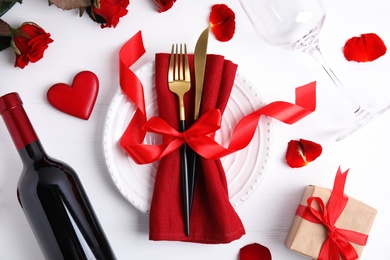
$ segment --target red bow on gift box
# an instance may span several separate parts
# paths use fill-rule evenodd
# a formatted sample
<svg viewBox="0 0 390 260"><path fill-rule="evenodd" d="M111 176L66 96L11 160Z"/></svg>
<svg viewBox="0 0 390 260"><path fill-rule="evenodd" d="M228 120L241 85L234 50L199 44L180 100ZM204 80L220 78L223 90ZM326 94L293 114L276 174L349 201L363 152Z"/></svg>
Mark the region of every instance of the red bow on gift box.
<svg viewBox="0 0 390 260"><path fill-rule="evenodd" d="M299 205L296 214L297 215L311 222L324 225L328 230L328 236L322 246L318 259L321 260L338 260L341 255L344 260L353 260L358 259L358 254L350 242L351 242L361 245L366 245L368 235L357 232L336 227L335 224L348 202L348 197L344 193L344 188L348 170L346 172L342 173L339 167L336 175L333 189L327 205L327 207L321 198L317 197L310 197L307 201L308 206ZM314 203L316 202L318 210L314 207Z"/></svg>

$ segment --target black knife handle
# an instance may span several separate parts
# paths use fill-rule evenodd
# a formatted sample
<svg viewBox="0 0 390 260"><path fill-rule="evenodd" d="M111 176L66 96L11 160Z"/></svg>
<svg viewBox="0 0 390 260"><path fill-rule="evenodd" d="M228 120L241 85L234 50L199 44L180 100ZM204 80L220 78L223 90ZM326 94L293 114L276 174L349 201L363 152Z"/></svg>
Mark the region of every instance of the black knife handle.
<svg viewBox="0 0 390 260"><path fill-rule="evenodd" d="M191 214L194 195L195 184L196 168L197 161L198 156L196 152L189 147L187 147L189 160L188 159L189 169L188 175L189 177L189 210Z"/></svg>
<svg viewBox="0 0 390 260"><path fill-rule="evenodd" d="M184 221L185 229L185 233L188 237L190 234L190 204L189 183L187 153L187 145L185 142L180 148L180 155L181 175L182 189L183 207ZM180 132L184 132L186 129L186 124L185 120L180 120L179 123L179 128Z"/></svg>

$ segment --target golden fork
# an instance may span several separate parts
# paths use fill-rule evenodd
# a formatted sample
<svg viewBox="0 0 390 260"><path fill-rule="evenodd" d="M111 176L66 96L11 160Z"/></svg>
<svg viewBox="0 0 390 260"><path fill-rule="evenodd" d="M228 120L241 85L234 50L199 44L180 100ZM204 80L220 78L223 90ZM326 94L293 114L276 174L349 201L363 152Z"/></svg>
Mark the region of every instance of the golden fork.
<svg viewBox="0 0 390 260"><path fill-rule="evenodd" d="M184 100L184 94L188 92L190 89L191 84L190 79L190 73L188 61L187 49L184 43L184 53L183 52L183 45L180 43L180 53L178 44L173 44L169 63L168 78L169 91L176 94L179 100L179 127L180 132L186 131L186 122ZM184 222L185 226L185 234L188 236L190 233L190 225L189 214L190 216L189 186L187 154L187 145L185 142L180 148L181 171L181 175L182 189Z"/></svg>

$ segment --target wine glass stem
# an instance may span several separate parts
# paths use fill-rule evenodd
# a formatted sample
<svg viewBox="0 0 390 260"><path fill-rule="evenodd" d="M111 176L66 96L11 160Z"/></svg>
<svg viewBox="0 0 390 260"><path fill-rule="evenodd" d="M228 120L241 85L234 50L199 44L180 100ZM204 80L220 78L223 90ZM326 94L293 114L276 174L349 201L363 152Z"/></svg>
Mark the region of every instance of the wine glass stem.
<svg viewBox="0 0 390 260"><path fill-rule="evenodd" d="M322 67L331 79L335 85L347 100L351 106L355 114L356 113L360 111L361 107L352 97L347 91L341 82L332 70L328 65L323 56L318 46L316 46L308 53L318 62L319 62Z"/></svg>

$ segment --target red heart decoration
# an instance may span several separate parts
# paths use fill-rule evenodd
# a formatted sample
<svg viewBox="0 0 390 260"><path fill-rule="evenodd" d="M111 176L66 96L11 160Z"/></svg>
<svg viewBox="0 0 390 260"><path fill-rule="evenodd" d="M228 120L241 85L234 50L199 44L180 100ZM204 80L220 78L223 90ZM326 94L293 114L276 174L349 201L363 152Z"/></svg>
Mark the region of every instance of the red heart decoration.
<svg viewBox="0 0 390 260"><path fill-rule="evenodd" d="M266 247L262 245L257 243L253 243L245 246L240 249L239 254L239 259L242 260L272 260L272 256L270 250Z"/></svg>
<svg viewBox="0 0 390 260"><path fill-rule="evenodd" d="M99 88L99 81L97 76L93 72L89 71L81 71L74 77L73 82L71 86L67 84L63 83L58 83L54 85L48 90L47 95L48 102L54 107L59 110L67 114L86 120L88 120L91 114L96 101L97 96Z"/></svg>

